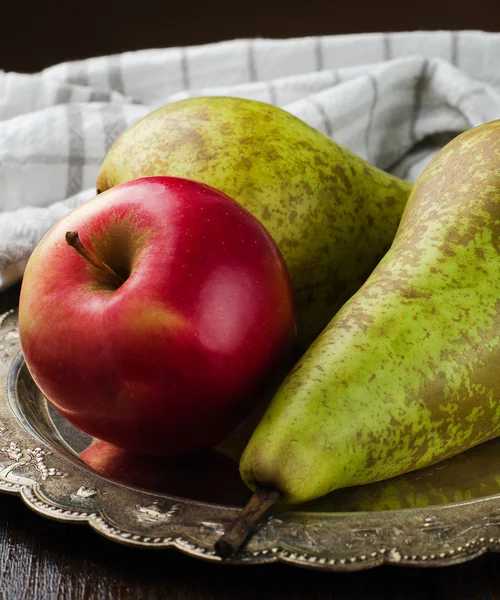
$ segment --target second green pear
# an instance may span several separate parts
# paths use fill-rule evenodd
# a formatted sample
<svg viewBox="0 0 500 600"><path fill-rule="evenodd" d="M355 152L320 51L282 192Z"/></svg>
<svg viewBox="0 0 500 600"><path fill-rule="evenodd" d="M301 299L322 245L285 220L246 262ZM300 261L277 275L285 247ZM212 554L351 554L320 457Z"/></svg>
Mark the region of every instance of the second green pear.
<svg viewBox="0 0 500 600"><path fill-rule="evenodd" d="M500 435L500 119L471 129L456 137L433 158L417 181L391 248L362 287L340 310L291 371L272 400L246 448L240 464L243 479L252 488L258 486L278 490L286 502L301 504L340 488L380 481L434 464Z"/></svg>
<svg viewBox="0 0 500 600"><path fill-rule="evenodd" d="M412 186L372 165L286 111L266 103L230 97L199 97L172 103L149 114L124 132L112 146L101 167L96 187L101 192L128 180L144 176L167 175L193 179L219 189L240 203L264 224L281 250L291 275L296 305L299 347L308 346L345 301L361 286L391 244Z"/></svg>

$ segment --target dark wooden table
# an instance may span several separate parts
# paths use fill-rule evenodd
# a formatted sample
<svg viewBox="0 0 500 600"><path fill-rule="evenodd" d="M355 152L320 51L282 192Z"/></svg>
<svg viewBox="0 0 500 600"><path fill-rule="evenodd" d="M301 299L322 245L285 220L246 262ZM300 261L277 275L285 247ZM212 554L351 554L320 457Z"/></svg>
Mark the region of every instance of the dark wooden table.
<svg viewBox="0 0 500 600"><path fill-rule="evenodd" d="M205 600L247 600L259 598L273 600L500 600L500 555L486 555L468 563L452 567L427 569L396 567L382 567L362 572L343 574L318 572L281 565L268 565L260 567L235 567L208 563L185 556L176 551L144 550L122 546L101 537L86 526L54 522L37 515L25 506L19 498L0 494L0 598L7 600L81 600L85 599L98 600L136 598L140 599ZM0 296L0 313L17 305L19 285Z"/></svg>

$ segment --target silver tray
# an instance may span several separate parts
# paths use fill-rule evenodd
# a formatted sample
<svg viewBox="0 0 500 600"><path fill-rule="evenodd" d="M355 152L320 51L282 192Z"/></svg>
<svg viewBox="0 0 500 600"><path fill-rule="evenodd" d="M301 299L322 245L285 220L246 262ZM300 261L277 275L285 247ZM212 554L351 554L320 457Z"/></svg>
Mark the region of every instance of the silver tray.
<svg viewBox="0 0 500 600"><path fill-rule="evenodd" d="M97 532L117 542L151 548L175 548L189 555L215 562L222 561L213 550L214 543L247 500L248 492L238 477L237 462L216 451L188 460L164 461L135 457L122 453L110 458L96 445L87 450L94 440L76 430L53 411L30 377L20 350L16 311L0 315L0 491L19 495L29 507L41 515L61 521L87 523ZM381 483L338 491L316 501L291 509L276 508L262 521L241 551L225 562L236 564L259 564L279 561L300 566L335 571L351 571L369 568L386 563L419 566L443 566L467 561L487 551L500 551L500 440L494 440L438 465Z"/></svg>

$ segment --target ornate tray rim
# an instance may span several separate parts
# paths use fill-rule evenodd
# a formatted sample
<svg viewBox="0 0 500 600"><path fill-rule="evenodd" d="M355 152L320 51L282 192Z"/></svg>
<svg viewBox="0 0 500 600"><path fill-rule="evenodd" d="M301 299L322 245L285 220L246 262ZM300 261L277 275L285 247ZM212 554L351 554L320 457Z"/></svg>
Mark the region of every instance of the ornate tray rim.
<svg viewBox="0 0 500 600"><path fill-rule="evenodd" d="M23 362L17 334L16 309L0 314L0 343L10 337L10 346L0 359L0 492L19 495L27 506L40 515L59 521L86 523L95 531L113 541L133 546L152 548L174 548L188 555L210 561L236 565L280 562L302 567L332 571L356 571L386 564L397 565L438 567L466 562L490 551L500 551L500 494L439 506L375 512L339 513L315 513L299 512L273 513L259 526L243 550L231 558L223 560L212 550L213 542L223 533L223 528L237 513L239 509L142 491L114 482L71 461L26 428L11 407L9 397L13 392L13 383ZM107 511L107 506L94 500L103 485L113 491L116 486L152 504L138 508L149 518L148 509L158 521L158 527L150 526L147 534L120 525ZM60 500L54 499L55 479L70 476L74 478L71 492ZM21 468L30 470L29 477L15 472ZM48 468L47 456L57 466ZM190 517L179 517L186 507ZM171 533L165 536L165 528L171 528Z"/></svg>

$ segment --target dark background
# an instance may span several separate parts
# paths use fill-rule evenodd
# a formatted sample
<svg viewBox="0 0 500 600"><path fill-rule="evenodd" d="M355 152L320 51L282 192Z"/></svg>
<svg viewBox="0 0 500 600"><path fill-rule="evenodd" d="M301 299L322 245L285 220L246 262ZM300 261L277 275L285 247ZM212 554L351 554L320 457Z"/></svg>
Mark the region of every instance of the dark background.
<svg viewBox="0 0 500 600"><path fill-rule="evenodd" d="M480 29L491 31L500 31L500 0L419 0L415 2L404 0L194 0L82 0L2 0L2 33L0 37L0 69L27 72L32 72L61 61L143 48L198 44L242 37L287 37L364 32L448 29Z"/></svg>
<svg viewBox="0 0 500 600"><path fill-rule="evenodd" d="M377 600L500 600L500 555L488 555L461 566L428 570L392 567L351 574L329 574L282 566L231 568L208 564L185 557L176 552L144 551L123 547L103 539L86 527L51 522L31 512L19 499L1 495L0 500L0 597L7 600L52 598L62 600L125 598L196 600L245 600L249 599L318 600L348 599ZM231 0L216 0L173 2L88 0L81 2L65 0L21 1L3 0L1 9L0 70L32 72L62 61L143 48L198 44L244 37L288 37L362 32L452 29L478 29L500 32L500 0L420 0L416 2L359 0L347 1L293 0L238 2ZM0 298L0 312L16 304L19 290L18 285Z"/></svg>

